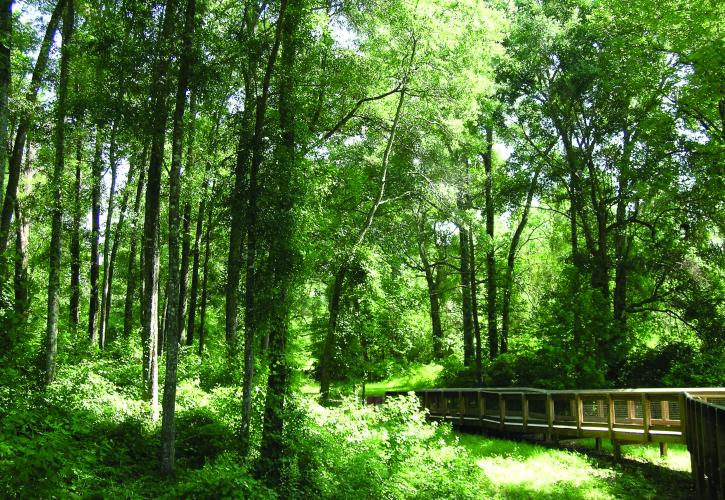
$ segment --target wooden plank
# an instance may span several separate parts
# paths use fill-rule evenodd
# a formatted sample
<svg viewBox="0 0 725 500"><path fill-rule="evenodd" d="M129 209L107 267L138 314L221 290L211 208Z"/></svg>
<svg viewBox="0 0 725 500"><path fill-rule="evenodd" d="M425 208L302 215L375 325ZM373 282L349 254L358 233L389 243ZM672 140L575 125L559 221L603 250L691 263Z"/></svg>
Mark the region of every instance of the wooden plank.
<svg viewBox="0 0 725 500"><path fill-rule="evenodd" d="M642 393L641 397L642 401L643 429L646 440L650 441L649 429L650 425L651 415L651 410L647 393Z"/></svg>
<svg viewBox="0 0 725 500"><path fill-rule="evenodd" d="M614 401L612 395L608 393L607 397L608 405L608 410L607 423L610 435L610 439L614 439L614 435L613 428L615 420L615 416Z"/></svg>
<svg viewBox="0 0 725 500"><path fill-rule="evenodd" d="M547 424L548 428L546 438L547 442L551 442L553 437L554 405L550 392L546 396L545 409Z"/></svg>
<svg viewBox="0 0 725 500"><path fill-rule="evenodd" d="M499 406L499 412L500 430L503 431L505 430L505 419L506 415L505 406L505 400L503 396L503 392L498 394Z"/></svg>
<svg viewBox="0 0 725 500"><path fill-rule="evenodd" d="M719 473L719 485L720 489L719 494L721 500L725 499L725 410L721 409L716 409L716 425L715 444L718 451Z"/></svg>

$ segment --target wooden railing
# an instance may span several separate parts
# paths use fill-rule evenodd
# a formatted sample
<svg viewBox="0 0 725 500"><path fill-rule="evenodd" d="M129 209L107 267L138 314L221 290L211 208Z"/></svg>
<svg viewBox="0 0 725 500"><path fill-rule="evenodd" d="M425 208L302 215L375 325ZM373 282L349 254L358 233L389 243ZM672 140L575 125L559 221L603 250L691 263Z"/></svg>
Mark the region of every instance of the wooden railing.
<svg viewBox="0 0 725 500"><path fill-rule="evenodd" d="M685 396L686 429L685 433L687 445L690 452L693 478L699 498L710 498L725 500L725 406L722 401L717 401L721 406L704 401L688 392Z"/></svg>
<svg viewBox="0 0 725 500"><path fill-rule="evenodd" d="M432 420L447 421L458 427L487 429L516 434L539 434L548 441L556 441L560 439L595 438L597 447L601 448L602 439L612 439L615 458L621 458L621 444L660 442L660 453L666 455L668 443L687 443L692 459L693 477L701 497L725 498L725 388L630 389L608 390L547 390L519 387L515 388L450 388L423 390L415 393ZM387 397L405 392L387 392Z"/></svg>

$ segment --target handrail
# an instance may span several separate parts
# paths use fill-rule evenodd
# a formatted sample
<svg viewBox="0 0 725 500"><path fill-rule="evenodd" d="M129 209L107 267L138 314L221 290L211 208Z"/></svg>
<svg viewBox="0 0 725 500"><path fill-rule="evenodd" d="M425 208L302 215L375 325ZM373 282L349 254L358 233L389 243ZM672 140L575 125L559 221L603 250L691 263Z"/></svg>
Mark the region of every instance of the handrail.
<svg viewBox="0 0 725 500"><path fill-rule="evenodd" d="M648 388L626 389L550 390L521 387L503 388L441 388L416 391L422 406L427 409L429 419L451 422L460 427L486 428L507 433L540 434L548 441L593 437L599 450L603 439L612 439L615 458L621 458L621 444L659 442L661 455L666 455L668 443L686 443L691 454L693 476L700 497L725 500L725 405L725 391L724 387L692 388ZM386 396L406 393L402 391L387 392Z"/></svg>
<svg viewBox="0 0 725 500"><path fill-rule="evenodd" d="M691 459L692 474L696 489L698 498L725 499L725 407L703 401L689 393L685 393L686 403L686 440Z"/></svg>

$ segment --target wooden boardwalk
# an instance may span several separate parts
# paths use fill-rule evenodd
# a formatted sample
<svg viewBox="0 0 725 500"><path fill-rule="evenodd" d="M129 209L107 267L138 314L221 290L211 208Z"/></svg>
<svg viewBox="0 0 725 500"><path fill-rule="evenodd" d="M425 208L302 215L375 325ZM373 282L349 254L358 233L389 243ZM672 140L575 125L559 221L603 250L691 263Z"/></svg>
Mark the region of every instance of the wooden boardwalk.
<svg viewBox="0 0 725 500"><path fill-rule="evenodd" d="M519 387L515 388L447 388L416 391L422 407L427 408L430 420L451 422L454 426L469 429L485 429L520 435L538 435L550 442L562 439L595 438L598 448L604 438L612 440L616 459L621 457L620 445L631 443L660 443L660 452L666 455L668 443L686 443L691 455L693 477L700 497L725 500L725 388L629 389L607 390L547 390ZM386 397L406 392L387 392Z"/></svg>

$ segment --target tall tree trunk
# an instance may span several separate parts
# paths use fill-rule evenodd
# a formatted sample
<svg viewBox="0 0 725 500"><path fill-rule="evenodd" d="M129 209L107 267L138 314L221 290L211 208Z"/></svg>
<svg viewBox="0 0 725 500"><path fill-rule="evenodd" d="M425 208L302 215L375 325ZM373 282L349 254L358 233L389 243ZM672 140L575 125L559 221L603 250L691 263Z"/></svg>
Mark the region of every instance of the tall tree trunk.
<svg viewBox="0 0 725 500"><path fill-rule="evenodd" d="M294 254L292 244L294 223L292 211L296 202L292 182L296 177L297 163L296 152L294 82L296 51L296 31L301 11L301 0L292 0L292 4L283 20L282 49L280 72L279 116L281 137L276 175L273 181L275 185L274 201L275 233L270 248L273 277L272 296L268 307L271 313L268 355L269 367L260 454L260 469L270 487L278 487L281 482L282 458L284 454L283 424L286 399L289 388L288 383L287 347L290 309L289 291L294 273Z"/></svg>
<svg viewBox="0 0 725 500"><path fill-rule="evenodd" d="M107 303L109 284L110 253L112 244L111 229L113 226L113 221L116 185L117 178L116 143L117 123L114 121L111 128L109 152L109 158L111 177L111 181L106 216L106 225L104 233L103 272L103 276L101 290L101 304L99 321L99 346L102 350L105 346L106 336L107 309L110 305Z"/></svg>
<svg viewBox="0 0 725 500"><path fill-rule="evenodd" d="M148 359L147 396L150 402L151 416L153 420L158 419L158 344L159 332L158 328L159 248L158 243L159 231L161 169L163 162L168 111L166 103L166 78L171 56L171 45L174 34L175 19L177 0L166 0L161 30L157 43L158 50L154 66L150 93L151 101L151 147L145 199L143 264L144 278L144 308L143 319L144 337L148 345Z"/></svg>
<svg viewBox="0 0 725 500"><path fill-rule="evenodd" d="M79 320L80 288L81 256L80 258L80 238L82 210L81 207L81 194L82 182L81 171L83 155L83 138L79 129L76 147L75 175L73 209L73 219L71 232L70 255L70 267L71 271L70 284L70 322L74 331L76 331Z"/></svg>
<svg viewBox="0 0 725 500"><path fill-rule="evenodd" d="M198 296L199 280L200 252L200 248L206 207L207 187L207 181L205 178L202 197L200 202L196 220L196 227L193 250L193 258L192 275L189 304L188 319L186 342L187 345L192 345L194 340L196 313Z"/></svg>
<svg viewBox="0 0 725 500"><path fill-rule="evenodd" d="M121 204L119 208L119 218L114 232L113 239L108 267L108 277L105 295L105 308L102 308L104 312L104 317L103 321L106 326L106 332L107 342L114 339L110 337L108 328L110 317L110 312L112 307L113 287L113 279L116 259L121 240L125 231L126 216L130 195L130 191L129 187L133 184L135 171L131 164L129 171Z"/></svg>
<svg viewBox="0 0 725 500"><path fill-rule="evenodd" d="M474 340L473 323L471 301L471 283L470 272L471 268L469 251L468 230L463 223L459 226L460 260L460 277L462 300L463 342L464 366L471 366L474 356Z"/></svg>
<svg viewBox="0 0 725 500"><path fill-rule="evenodd" d="M0 145L4 145L0 150L0 208L3 204L5 181L5 172L8 158L6 145L8 144L9 131L8 126L8 99L11 81L11 52L12 30L12 0L0 0Z"/></svg>
<svg viewBox="0 0 725 500"><path fill-rule="evenodd" d="M206 318L208 287L208 278L210 251L210 243L213 207L211 205L208 210L206 232L204 239L205 243L204 258L202 268L203 277L202 277L199 331L199 344L198 351L200 358L202 358L206 336ZM212 185L212 192L214 190Z"/></svg>
<svg viewBox="0 0 725 500"><path fill-rule="evenodd" d="M246 226L247 234L245 290L244 347L244 367L242 409L242 420L240 430L240 449L243 456L248 456L250 431L252 394L254 371L254 336L256 328L256 310L255 306L256 284L256 263L257 219L258 207L257 203L258 187L257 178L264 154L264 141L263 137L271 78L275 65L281 37L282 26L287 6L287 0L282 0L280 6L273 44L268 60L260 94L257 99L254 133L252 140L251 164L247 194Z"/></svg>
<svg viewBox="0 0 725 500"><path fill-rule="evenodd" d="M174 469L175 453L175 407L176 397L178 353L180 337L180 329L183 324L181 288L181 281L185 279L184 273L179 270L179 238L180 220L181 170L184 132L183 123L187 93L191 71L196 0L187 0L179 72L173 121L171 166L169 180L169 201L168 294L167 298L168 318L166 341L166 373L164 385L162 426L161 431L162 452L161 457L161 469L164 474L171 475ZM186 220L183 225L187 234L190 205L186 204L189 209L185 212ZM188 241L185 241L187 258L188 262Z"/></svg>
<svg viewBox="0 0 725 500"><path fill-rule="evenodd" d="M136 289L137 273L137 261L138 222L140 211L140 205L142 196L144 191L145 177L145 170L143 166L145 165L147 156L146 146L144 146L144 150L140 159L136 159L141 163L136 167L139 171L139 179L136 188L133 209L131 217L130 240L130 244L127 267L127 274L126 289L124 305L124 337L129 339L133 325L133 301Z"/></svg>
<svg viewBox="0 0 725 500"><path fill-rule="evenodd" d="M15 210L16 228L15 259L14 291L15 305L15 311L19 317L19 324L25 324L30 306L30 284L28 247L30 224L25 211L24 203L26 198L30 193L30 185L33 174L31 167L31 143L28 139L25 157L25 165L23 174L26 178L23 184L23 193L17 197Z"/></svg>
<svg viewBox="0 0 725 500"><path fill-rule="evenodd" d="M540 168L537 168L530 182L522 215L510 242L507 260L507 267L503 286L502 301L502 318L501 341L501 353L506 353L508 349L510 322L510 308L513 286L513 276L515 267L516 257L518 250L521 236L528 222L528 218L534 194L537 187Z"/></svg>
<svg viewBox="0 0 725 500"><path fill-rule="evenodd" d="M51 46L60 20L65 8L67 0L59 0L55 6L48 24L40 47L28 90L25 99L25 110L19 118L19 122L9 163L8 179L0 217L0 262L7 247L17 191L22 165L22 158L28 131L31 125L35 103L36 103L43 75L47 66ZM8 22L5 18L7 12L1 16L0 23ZM5 272L4 266L0 266L0 274Z"/></svg>
<svg viewBox="0 0 725 500"><path fill-rule="evenodd" d="M497 284L496 284L494 228L493 183L493 166L492 157L493 135L493 127L489 124L486 128L486 151L483 157L486 177L485 188L486 218L486 232L489 239L486 256L487 268L487 330L489 345L489 353L490 359L494 359L498 354L498 341L496 307Z"/></svg>
<svg viewBox="0 0 725 500"><path fill-rule="evenodd" d="M235 181L230 202L231 221L227 268L227 281L225 289L225 332L228 360L232 365L235 361L239 349L238 332L238 311L239 287L241 278L243 241L245 236L244 229L246 214L245 202L248 198L248 183L254 126L255 108L257 99L255 78L261 53L256 48L248 54L247 65L243 74L245 96L236 154L235 172ZM244 14L245 43L252 45L260 13L258 9L248 9Z"/></svg>
<svg viewBox="0 0 725 500"><path fill-rule="evenodd" d="M53 200L52 226L51 231L47 314L45 348L46 359L45 366L45 381L47 386L54 380L56 371L57 339L58 325L61 261L61 239L63 208L62 203L62 181L64 166L65 122L68 98L68 83L69 63L71 55L70 46L73 32L75 17L73 0L67 0L63 20L59 86L56 114L55 147L55 160L52 178Z"/></svg>
<svg viewBox="0 0 725 500"><path fill-rule="evenodd" d="M475 346L475 370L476 382L482 384L482 357L481 332L478 315L478 286L476 274L475 253L475 246L473 236L473 231L468 231L468 238L470 261L470 278L471 300L471 307Z"/></svg>
<svg viewBox="0 0 725 500"><path fill-rule="evenodd" d="M190 250L190 232L191 204L187 201L184 206L183 221L183 241L182 245L179 281L179 325L178 329L180 342L185 340L186 315L187 309L186 303L187 301L187 290Z"/></svg>
<svg viewBox="0 0 725 500"><path fill-rule="evenodd" d="M423 232L422 221L418 220L418 246L419 256L422 263L427 285L430 308L430 315L432 331L433 351L433 357L437 360L442 357L442 351L443 333L440 314L440 293L434 272L437 270L432 266L428 257L423 238Z"/></svg>
<svg viewBox="0 0 725 500"><path fill-rule="evenodd" d="M97 125L95 135L95 153L92 165L91 212L91 243L90 272L90 289L88 333L91 344L95 345L97 341L98 323L99 293L98 281L99 277L99 251L100 219L100 200L101 196L103 136L100 125Z"/></svg>

